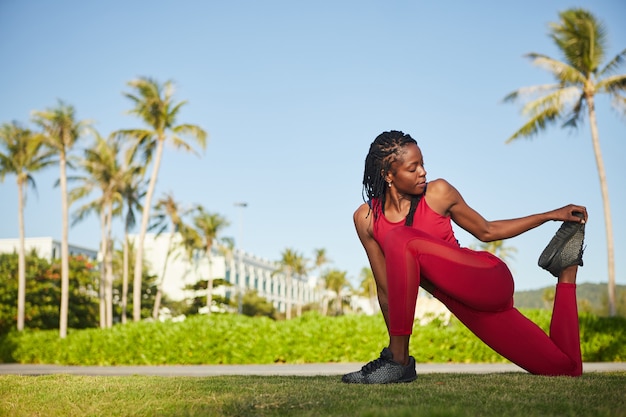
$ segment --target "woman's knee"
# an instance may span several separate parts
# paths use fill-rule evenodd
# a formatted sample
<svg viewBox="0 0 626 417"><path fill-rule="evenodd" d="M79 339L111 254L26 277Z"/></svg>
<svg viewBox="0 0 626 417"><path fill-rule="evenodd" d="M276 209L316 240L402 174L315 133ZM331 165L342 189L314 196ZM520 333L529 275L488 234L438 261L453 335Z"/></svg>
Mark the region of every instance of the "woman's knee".
<svg viewBox="0 0 626 417"><path fill-rule="evenodd" d="M427 237L428 235L416 229L405 227L396 227L388 232L385 237L383 244L383 249L384 247L386 256L390 254L400 253L404 254L407 249L409 243L421 238Z"/></svg>

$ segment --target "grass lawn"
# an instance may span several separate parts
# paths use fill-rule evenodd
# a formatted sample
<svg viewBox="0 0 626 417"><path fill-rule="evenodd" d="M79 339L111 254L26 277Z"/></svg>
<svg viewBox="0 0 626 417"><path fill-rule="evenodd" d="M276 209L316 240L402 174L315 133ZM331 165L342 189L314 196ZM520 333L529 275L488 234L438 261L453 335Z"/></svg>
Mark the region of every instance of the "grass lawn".
<svg viewBox="0 0 626 417"><path fill-rule="evenodd" d="M338 376L305 377L285 376L156 377L152 376L106 377L58 375L42 376L0 376L0 416L284 416L478 416L594 416L626 416L626 372L588 373L579 378L535 376L523 373L485 374L424 374L414 383L382 386L348 385L341 383Z"/></svg>

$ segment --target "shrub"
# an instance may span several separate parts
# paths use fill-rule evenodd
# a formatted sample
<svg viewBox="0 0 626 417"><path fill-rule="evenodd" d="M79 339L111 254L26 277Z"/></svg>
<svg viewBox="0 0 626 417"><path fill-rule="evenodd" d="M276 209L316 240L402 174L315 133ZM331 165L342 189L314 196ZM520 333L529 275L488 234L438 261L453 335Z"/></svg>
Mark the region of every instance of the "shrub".
<svg viewBox="0 0 626 417"><path fill-rule="evenodd" d="M110 329L71 330L66 339L59 339L57 331L41 331L13 332L0 339L0 359L5 362L87 365L236 364L366 362L377 356L388 340L383 320L378 316L347 315L335 317L324 317L313 311L290 321L276 321L269 318L227 314L213 314L209 316L193 316L182 322L142 322L117 325ZM482 342L454 318L447 327L436 321L415 328L411 341L411 351L418 362L508 362ZM626 357L626 318L603 318L585 314L580 317L583 361L623 361ZM545 330L549 323L549 311L532 310L524 312Z"/></svg>

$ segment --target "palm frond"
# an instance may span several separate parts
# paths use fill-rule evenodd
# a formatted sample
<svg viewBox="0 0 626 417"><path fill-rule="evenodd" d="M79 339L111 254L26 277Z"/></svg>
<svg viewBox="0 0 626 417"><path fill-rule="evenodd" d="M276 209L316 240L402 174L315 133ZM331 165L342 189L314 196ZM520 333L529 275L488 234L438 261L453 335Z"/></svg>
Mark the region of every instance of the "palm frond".
<svg viewBox="0 0 626 417"><path fill-rule="evenodd" d="M598 81L595 86L597 92L606 92L611 94L615 94L626 91L626 74L610 76L604 78Z"/></svg>
<svg viewBox="0 0 626 417"><path fill-rule="evenodd" d="M93 212L99 213L102 209L102 202L98 200L93 201L85 204L81 206L74 211L72 215L72 219L71 226L75 225L85 219L85 217Z"/></svg>
<svg viewBox="0 0 626 417"><path fill-rule="evenodd" d="M544 93L550 93L561 88L561 84L544 84L546 85L529 86L520 88L510 93L504 97L503 102L513 102L519 99L530 99Z"/></svg>
<svg viewBox="0 0 626 417"><path fill-rule="evenodd" d="M626 117L626 96L625 96L618 94L613 94L611 103L614 108L619 112L621 113L621 116Z"/></svg>
<svg viewBox="0 0 626 417"><path fill-rule="evenodd" d="M515 140L523 137L530 138L557 120L560 115L559 109L554 107L548 107L534 114L521 128L505 141L505 143L509 143Z"/></svg>
<svg viewBox="0 0 626 417"><path fill-rule="evenodd" d="M575 68L565 63L541 54L534 53L526 54L532 61L533 65L546 70L553 74L560 82L569 84L574 83L580 83L585 81L585 75Z"/></svg>
<svg viewBox="0 0 626 417"><path fill-rule="evenodd" d="M182 124L172 128L172 132L178 135L183 135L195 139L196 143L203 149L205 149L207 141L208 135L206 131L197 125L191 124Z"/></svg>
<svg viewBox="0 0 626 417"><path fill-rule="evenodd" d="M579 123L584 120L584 114L583 110L585 106L585 102L586 102L584 93L581 93L578 100L573 107L570 113L566 118L565 123L561 126L564 127L577 128Z"/></svg>
<svg viewBox="0 0 626 417"><path fill-rule="evenodd" d="M578 8L572 8L560 13L560 23L550 23L551 31L551 36L559 48L564 54L567 61L581 72L589 76L597 71L599 64L603 61L604 57L606 42L606 31L604 25L596 19L594 15L584 9Z"/></svg>
<svg viewBox="0 0 626 417"><path fill-rule="evenodd" d="M610 61L608 62L602 70L598 71L597 76L600 77L605 74L611 74L615 72L626 60L626 49L625 49L617 55Z"/></svg>
<svg viewBox="0 0 626 417"><path fill-rule="evenodd" d="M186 102L185 100L178 103L172 108L168 111L169 115L168 119L170 119L173 121L174 121L179 112L182 107L182 106L187 104L187 100Z"/></svg>

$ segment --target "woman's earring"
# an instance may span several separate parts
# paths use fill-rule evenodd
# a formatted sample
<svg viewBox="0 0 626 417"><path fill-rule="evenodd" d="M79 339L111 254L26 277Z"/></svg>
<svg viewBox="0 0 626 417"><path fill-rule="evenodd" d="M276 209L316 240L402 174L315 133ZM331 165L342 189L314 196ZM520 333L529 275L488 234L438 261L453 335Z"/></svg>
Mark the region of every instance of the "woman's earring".
<svg viewBox="0 0 626 417"><path fill-rule="evenodd" d="M392 185L392 184L391 180L389 183L388 181L388 185L390 189Z"/></svg>

